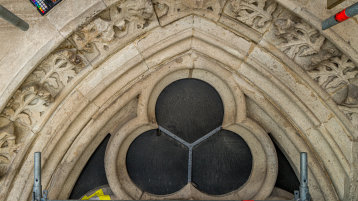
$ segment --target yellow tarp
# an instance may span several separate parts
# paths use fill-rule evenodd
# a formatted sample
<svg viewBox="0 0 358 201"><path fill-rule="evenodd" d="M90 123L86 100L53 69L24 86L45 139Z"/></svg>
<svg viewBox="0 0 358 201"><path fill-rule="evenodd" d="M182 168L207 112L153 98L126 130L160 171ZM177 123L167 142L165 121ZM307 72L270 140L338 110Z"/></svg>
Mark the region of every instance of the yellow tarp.
<svg viewBox="0 0 358 201"><path fill-rule="evenodd" d="M88 200L93 197L97 196L99 199L100 200L111 200L110 196L108 195L104 195L103 190L101 189L97 190L96 192L89 196L85 196L80 200Z"/></svg>

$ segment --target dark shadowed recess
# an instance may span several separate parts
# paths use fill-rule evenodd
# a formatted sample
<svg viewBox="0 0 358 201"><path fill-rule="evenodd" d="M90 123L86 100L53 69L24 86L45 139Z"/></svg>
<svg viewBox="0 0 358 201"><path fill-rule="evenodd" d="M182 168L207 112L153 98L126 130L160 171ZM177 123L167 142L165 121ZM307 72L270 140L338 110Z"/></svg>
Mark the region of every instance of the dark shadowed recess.
<svg viewBox="0 0 358 201"><path fill-rule="evenodd" d="M175 141L167 135L163 134L157 130L150 130L137 137L132 143L127 153L126 162L128 173L133 182L143 191L158 195L163 195L173 193L180 190L182 188L187 184L188 158L188 149L184 146Z"/></svg>
<svg viewBox="0 0 358 201"><path fill-rule="evenodd" d="M207 83L197 79L182 79L172 83L163 90L159 96L156 105L156 118L159 125L165 128L186 141L192 143L209 132L218 127L222 124L224 112L223 104L219 94L212 86Z"/></svg>
<svg viewBox="0 0 358 201"><path fill-rule="evenodd" d="M287 191L293 194L295 190L299 190L299 186L300 184L298 179L294 171L289 162L285 156L276 143L271 134L269 134L275 146L276 152L277 152L278 162L278 175L277 180L275 186Z"/></svg>
<svg viewBox="0 0 358 201"><path fill-rule="evenodd" d="M88 161L86 165L83 169L73 188L71 193L69 199L79 199L86 193L91 190L95 188L103 185L108 184L105 171L104 162L105 153L106 147L110 138L110 134L109 133L97 148Z"/></svg>
<svg viewBox="0 0 358 201"><path fill-rule="evenodd" d="M221 130L220 132L193 148L193 178L192 180L196 187L203 192L214 195L221 195L235 190L241 187L248 179L251 173L252 167L252 157L250 149L246 143L239 135L227 130Z"/></svg>

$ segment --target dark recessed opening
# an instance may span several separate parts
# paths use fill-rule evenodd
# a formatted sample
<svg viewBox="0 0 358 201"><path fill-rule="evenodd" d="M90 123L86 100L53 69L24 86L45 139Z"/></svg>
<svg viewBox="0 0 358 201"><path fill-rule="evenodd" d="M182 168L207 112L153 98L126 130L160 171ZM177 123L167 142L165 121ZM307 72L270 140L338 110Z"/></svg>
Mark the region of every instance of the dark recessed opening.
<svg viewBox="0 0 358 201"><path fill-rule="evenodd" d="M224 110L223 104L219 94L212 86L205 82L195 79L182 79L172 83L163 90L158 98L156 105L156 117L159 125L167 129L179 137L190 143L193 142L221 125L223 120Z"/></svg>
<svg viewBox="0 0 358 201"><path fill-rule="evenodd" d="M198 189L208 194L219 195L227 193L235 190L242 186L248 179L251 173L252 165L252 157L250 149L246 143L239 135L227 130L222 130L216 135L212 136L208 139L195 147L193 151L193 181Z"/></svg>
<svg viewBox="0 0 358 201"><path fill-rule="evenodd" d="M109 183L108 182L106 176L104 165L104 160L106 147L110 138L110 135L107 135L105 138L97 148L88 161L86 165L83 169L73 188L71 193L69 199L80 199L84 194L93 189L99 186L105 185Z"/></svg>
<svg viewBox="0 0 358 201"><path fill-rule="evenodd" d="M273 138L271 134L269 134L275 146L276 152L277 152L278 162L278 175L275 186L292 193L295 191L293 190L298 190L300 184L298 179L294 171L289 162L277 144Z"/></svg>
<svg viewBox="0 0 358 201"><path fill-rule="evenodd" d="M174 193L184 187L187 183L187 177L188 149L171 138L163 134L159 135L158 134L157 130L150 130L139 136L133 141L128 150L126 160L126 164L129 176L136 185L141 189L146 192L159 195Z"/></svg>

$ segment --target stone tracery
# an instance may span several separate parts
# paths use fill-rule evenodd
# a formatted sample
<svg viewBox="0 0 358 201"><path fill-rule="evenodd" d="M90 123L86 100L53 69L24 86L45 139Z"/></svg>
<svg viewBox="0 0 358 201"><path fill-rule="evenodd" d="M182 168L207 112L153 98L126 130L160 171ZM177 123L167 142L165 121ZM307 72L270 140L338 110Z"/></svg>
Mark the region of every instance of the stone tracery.
<svg viewBox="0 0 358 201"><path fill-rule="evenodd" d="M156 26L154 10L159 19L159 24L163 26L175 18L181 17L195 13L201 15L207 11L215 17L225 7L231 6L236 19L249 26L261 34L275 30L274 37L279 49L303 68L332 98L346 115L353 125L358 125L357 96L357 66L346 56L339 51L333 44L323 37L320 33L305 22L290 13L291 18L285 19L280 16L271 16L283 8L272 1L261 0L253 1L246 0L224 1L209 1L205 3L201 1L192 2L186 1L179 5L169 1L153 1L154 7L150 1L143 0L138 3L128 0L114 5L70 36L64 44L70 43L71 48L57 50L51 53L49 57L42 62L38 66L24 83L16 92L1 115L13 122L18 122L25 126L30 128L44 120L43 116L61 91L67 85L71 85L71 81L86 67L97 62L99 63L119 47L123 47L126 43ZM9 156L5 166L10 165L20 145L16 143L12 133L12 137L8 134L0 136L0 140L6 141L6 145L11 145L12 149L3 149L4 155ZM254 21L242 17L244 13L254 14Z"/></svg>

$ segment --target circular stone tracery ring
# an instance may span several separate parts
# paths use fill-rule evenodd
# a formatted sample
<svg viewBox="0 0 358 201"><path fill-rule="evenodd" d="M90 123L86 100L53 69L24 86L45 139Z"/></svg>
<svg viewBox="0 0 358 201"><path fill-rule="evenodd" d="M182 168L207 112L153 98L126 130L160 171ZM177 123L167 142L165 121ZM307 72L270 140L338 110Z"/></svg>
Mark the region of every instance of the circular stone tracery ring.
<svg viewBox="0 0 358 201"><path fill-rule="evenodd" d="M248 118L240 122L226 122L221 128L222 120L228 119L225 112L219 121L219 128L215 123L210 127L205 124L204 128L210 128L209 132L198 131L198 129L190 130L188 124L195 122L197 117L204 116L194 112L205 103L216 98L210 97L201 97L196 99L201 100L208 98L206 101L196 102L189 93L197 95L201 93L194 89L190 92L193 87L189 87L190 82L197 82L195 86L206 85L212 88L209 84L227 86L220 78L214 84L199 74L209 72L198 71L197 75L202 79L179 79L172 75L170 81L164 79L160 81L169 84L163 91L163 84L157 84L153 91L161 91L159 96L152 92L150 99L156 99L156 101L147 101L158 104L154 106L148 106L148 108L156 108L155 115L156 123L151 123L145 118L136 118L124 126L114 135L109 143L106 153L106 172L108 176L108 181L115 195L121 199L258 199L268 197L274 187L278 171L276 151L270 138L260 126ZM225 175L228 171L225 167L229 166L233 172L241 172L239 180L233 175L231 181L229 176L220 178L214 181L221 181L227 188L219 189L201 181L207 180L212 181L208 177L210 170L210 163L227 163L219 157L214 158L218 154L230 154L231 159L237 157L237 163L230 161L219 169L217 175ZM189 113L195 113L195 115L185 115L184 121L178 114L183 112L178 105L185 104L185 100L179 100L180 104L174 104L170 101L179 99L169 94L179 94L187 100L193 108L187 105L182 108L189 108ZM166 118L162 118L163 113L168 113L168 109L159 109L164 105L169 105L174 114L169 115L175 119L171 122ZM234 101L237 99L227 100L234 96L221 95L219 91L219 104L225 103ZM225 145L235 142L235 147L240 147L237 152L231 148L220 152L223 146L221 142ZM239 159L245 155L250 159L246 165ZM180 88L188 89L181 92L175 89L175 85L184 85ZM220 112L208 115L206 110L205 116L219 116ZM182 122L177 126L172 126L173 122ZM176 113L174 106L180 108ZM215 152L213 147L220 149ZM172 179L166 181L167 176ZM247 172L244 177L242 172ZM207 120L203 122L215 122ZM163 186L157 186L159 182ZM189 84L186 88L185 82ZM169 104L164 102L169 100Z"/></svg>

